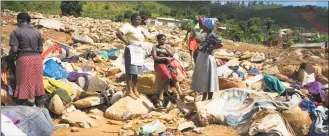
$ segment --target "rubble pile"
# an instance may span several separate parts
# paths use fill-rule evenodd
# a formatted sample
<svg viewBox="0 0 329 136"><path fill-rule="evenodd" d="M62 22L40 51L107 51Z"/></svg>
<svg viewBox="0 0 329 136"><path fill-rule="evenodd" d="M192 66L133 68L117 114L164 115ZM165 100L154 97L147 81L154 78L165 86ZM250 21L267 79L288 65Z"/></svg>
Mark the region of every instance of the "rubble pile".
<svg viewBox="0 0 329 136"><path fill-rule="evenodd" d="M47 94L47 107L53 118L59 119L61 123L56 123L56 129L70 129L71 133L79 133L83 129L88 129L100 127L96 120L106 120L108 124L122 126L118 133L122 135L159 135L163 136L188 134L207 135L249 135L274 134L288 136L328 133L327 125L315 123L328 120L328 63L327 59L328 53L309 49L296 50L298 56L305 59L305 52L309 53L309 58L321 59L326 65L307 62L296 64L283 64L282 62L286 56L274 56L269 52L261 52L264 47L258 46L251 48L263 48L255 50L232 50L233 47L244 48L243 44L225 40L225 44L232 46L214 51L214 55L217 61L217 70L220 90L215 92L212 100L200 101L202 96L194 93L190 88L193 66L190 61L187 45L184 41L186 32L175 28L144 26L150 45L155 44L155 35L162 33L166 35L168 44L175 52L174 57L181 62L189 77L181 83L181 87L186 95L184 101L166 96L166 109L160 110L154 108L153 103L158 93L157 79L154 70L154 62L149 54L144 63L144 74L139 76L138 91L142 94L141 98L134 100L129 97L124 97L125 87L123 55L124 45L115 35L116 30L124 24L107 20L67 16L47 15L36 13L30 13L33 27L37 28L43 34L53 30L71 36L72 43L65 43L49 37L44 37L44 77L43 81ZM15 18L7 20L2 20L2 28L16 23ZM5 9L1 16L14 16L18 14ZM150 48L146 48L145 52L150 54ZM173 93L173 87L168 92ZM3 55L9 53L4 51Z"/></svg>

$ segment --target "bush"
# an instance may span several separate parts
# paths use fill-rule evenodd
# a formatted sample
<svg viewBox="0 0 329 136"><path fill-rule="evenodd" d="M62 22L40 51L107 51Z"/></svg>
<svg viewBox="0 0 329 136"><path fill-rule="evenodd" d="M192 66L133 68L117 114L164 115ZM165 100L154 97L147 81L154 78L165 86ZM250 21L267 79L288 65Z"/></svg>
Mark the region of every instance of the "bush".
<svg viewBox="0 0 329 136"><path fill-rule="evenodd" d="M61 4L61 10L63 15L65 16L69 15L73 15L73 16L77 17L81 15L82 7L82 3L81 3L78 1L62 1Z"/></svg>
<svg viewBox="0 0 329 136"><path fill-rule="evenodd" d="M294 43L294 42L291 38L289 41L288 39L287 46L289 47L295 44Z"/></svg>

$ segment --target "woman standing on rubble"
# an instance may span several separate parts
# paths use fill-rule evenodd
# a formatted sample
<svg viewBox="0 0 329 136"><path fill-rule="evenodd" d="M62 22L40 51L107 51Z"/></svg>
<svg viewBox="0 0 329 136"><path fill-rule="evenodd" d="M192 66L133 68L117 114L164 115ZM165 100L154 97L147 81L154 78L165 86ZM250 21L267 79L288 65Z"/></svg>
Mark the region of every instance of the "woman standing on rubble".
<svg viewBox="0 0 329 136"><path fill-rule="evenodd" d="M116 34L119 39L125 43L126 47L124 53L126 80L126 83L128 87L128 91L125 95L125 96L129 96L134 99L136 99L140 97L140 96L137 90L137 76L143 72L144 52L142 46L143 43L145 39L145 35L144 35L140 26L141 22L141 17L140 15L136 13L131 16L131 24L127 23L122 27L118 30Z"/></svg>
<svg viewBox="0 0 329 136"><path fill-rule="evenodd" d="M36 106L40 107L44 107L44 101L45 91L43 83L43 66L42 59L40 55L43 51L43 45L40 32L37 31L30 26L30 22L31 18L28 14L23 12L17 15L18 28L11 33L9 45L11 47L9 55L13 60L16 60L16 91L14 92L14 96L17 100L17 104L22 105L26 105L33 106L35 101Z"/></svg>
<svg viewBox="0 0 329 136"><path fill-rule="evenodd" d="M158 108L163 108L164 92L168 92L169 86L170 81L172 81L174 85L181 100L185 97L182 94L179 83L175 78L171 76L172 71L168 68L170 64L170 62L177 61L175 62L179 63L177 60L173 59L173 55L171 51L167 48L165 44L166 37L164 34L160 34L156 36L158 43L158 44L153 47L152 52L152 56L154 60L154 68L157 73L157 76L160 76L161 82L161 83L158 93L159 91L159 96L158 98L155 106Z"/></svg>
<svg viewBox="0 0 329 136"><path fill-rule="evenodd" d="M195 92L203 93L203 96L202 101L206 100L208 94L208 99L212 99L213 92L217 91L219 90L219 86L217 72L217 67L215 59L213 55L213 50L220 48L223 46L222 41L217 34L213 31L215 27L214 23L209 19L205 19L202 23L202 27L203 31L207 34L205 38L205 40L201 41L201 42L198 49L198 57L197 55L194 71L192 78L192 90L197 91Z"/></svg>

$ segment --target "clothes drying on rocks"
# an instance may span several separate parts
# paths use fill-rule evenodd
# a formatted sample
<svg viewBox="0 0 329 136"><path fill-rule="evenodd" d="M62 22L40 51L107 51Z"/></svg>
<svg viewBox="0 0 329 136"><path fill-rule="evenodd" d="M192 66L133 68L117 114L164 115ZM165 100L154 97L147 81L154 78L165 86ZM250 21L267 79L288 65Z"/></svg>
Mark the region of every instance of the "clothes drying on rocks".
<svg viewBox="0 0 329 136"><path fill-rule="evenodd" d="M77 63L79 61L79 57L77 56L73 56L69 58L62 59L63 62L73 63Z"/></svg>
<svg viewBox="0 0 329 136"><path fill-rule="evenodd" d="M305 88L307 88L310 94L315 95L320 95L321 99L324 100L325 94L326 93L322 90L323 84L317 81L313 82L312 82L305 85Z"/></svg>
<svg viewBox="0 0 329 136"><path fill-rule="evenodd" d="M327 121L328 123L328 110L327 108L322 106L318 106L314 111L312 115L311 114L312 122L312 126L311 126L309 135L312 136L325 136L329 133L328 132L329 127Z"/></svg>
<svg viewBox="0 0 329 136"><path fill-rule="evenodd" d="M82 87L86 90L87 89L90 83L88 76L90 74L85 73L71 72L70 72L67 78L70 82L75 82L77 81L79 77L83 77L85 80L85 85Z"/></svg>
<svg viewBox="0 0 329 136"><path fill-rule="evenodd" d="M72 88L70 84L67 84L58 80L52 79L54 78L43 77L43 83L47 92L50 93L54 93L52 92L56 91L57 88L61 88L68 92L68 93L70 96L74 93L73 92Z"/></svg>
<svg viewBox="0 0 329 136"><path fill-rule="evenodd" d="M55 127L53 123L49 113L47 109L43 108L36 107L22 106L2 106L1 111L2 115L9 115L16 118L20 120L20 121L17 126L24 133L29 136L48 136L52 134L55 130Z"/></svg>
<svg viewBox="0 0 329 136"><path fill-rule="evenodd" d="M6 136L28 136L19 129L17 127L13 121L14 120L12 120L8 117L5 115L4 116L1 112L1 124L2 130L1 128L1 133Z"/></svg>
<svg viewBox="0 0 329 136"><path fill-rule="evenodd" d="M263 82L265 86L269 91L274 92L281 94L285 89L285 88L281 81L278 79L276 77L264 74L263 77Z"/></svg>
<svg viewBox="0 0 329 136"><path fill-rule="evenodd" d="M55 78L56 80L64 78L67 78L68 74L61 65L56 62L55 60L51 59L47 60L44 64L44 68L43 72L44 76L51 77L51 78Z"/></svg>
<svg viewBox="0 0 329 136"><path fill-rule="evenodd" d="M316 108L316 106L311 101L303 99L300 104L300 108L305 111L308 111L309 115L311 116L314 111Z"/></svg>
<svg viewBox="0 0 329 136"><path fill-rule="evenodd" d="M57 50L61 55L63 51L62 50L62 49L60 45L56 44L57 45L54 45L50 47L45 51L44 51L42 55L41 54L42 59L44 59L51 53L55 53Z"/></svg>

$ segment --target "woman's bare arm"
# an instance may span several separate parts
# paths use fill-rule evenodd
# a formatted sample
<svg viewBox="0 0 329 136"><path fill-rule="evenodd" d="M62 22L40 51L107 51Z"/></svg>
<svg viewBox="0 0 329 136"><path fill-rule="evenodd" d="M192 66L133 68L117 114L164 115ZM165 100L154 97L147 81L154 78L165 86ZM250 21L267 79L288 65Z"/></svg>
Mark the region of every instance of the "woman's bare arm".
<svg viewBox="0 0 329 136"><path fill-rule="evenodd" d="M117 30L116 35L119 39L127 45L131 44L129 42L125 37L123 33L119 30Z"/></svg>

